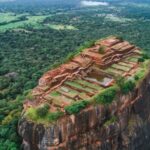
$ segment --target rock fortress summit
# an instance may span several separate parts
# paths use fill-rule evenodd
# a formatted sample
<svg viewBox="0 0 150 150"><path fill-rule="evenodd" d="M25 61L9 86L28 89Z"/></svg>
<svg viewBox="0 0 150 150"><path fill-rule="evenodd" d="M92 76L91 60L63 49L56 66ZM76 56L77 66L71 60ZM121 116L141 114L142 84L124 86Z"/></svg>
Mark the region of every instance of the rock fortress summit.
<svg viewBox="0 0 150 150"><path fill-rule="evenodd" d="M116 37L111 36L111 37L96 41L91 47L83 49L81 52L70 58L63 64L56 68L45 73L40 79L37 87L36 87L29 93L25 102L24 103L24 109L19 123L18 130L23 139L23 143L22 146L24 150L150 150L150 108L150 76L149 67L150 61L148 56L139 48L128 42Z"/></svg>

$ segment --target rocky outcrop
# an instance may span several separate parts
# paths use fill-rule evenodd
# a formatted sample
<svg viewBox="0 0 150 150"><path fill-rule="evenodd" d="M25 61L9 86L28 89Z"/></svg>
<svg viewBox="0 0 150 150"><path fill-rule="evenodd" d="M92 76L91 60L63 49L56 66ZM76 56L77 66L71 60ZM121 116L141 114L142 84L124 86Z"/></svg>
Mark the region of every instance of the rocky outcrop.
<svg viewBox="0 0 150 150"><path fill-rule="evenodd" d="M27 120L23 116L21 120L20 120L18 129L19 133L23 138L23 142L22 146L24 150L149 150L150 148L150 85L150 72L141 83L132 92L127 95L123 95L119 92L116 98L111 105L100 105L90 106L82 111L76 115L66 115L55 122L48 125L37 124L33 122Z"/></svg>

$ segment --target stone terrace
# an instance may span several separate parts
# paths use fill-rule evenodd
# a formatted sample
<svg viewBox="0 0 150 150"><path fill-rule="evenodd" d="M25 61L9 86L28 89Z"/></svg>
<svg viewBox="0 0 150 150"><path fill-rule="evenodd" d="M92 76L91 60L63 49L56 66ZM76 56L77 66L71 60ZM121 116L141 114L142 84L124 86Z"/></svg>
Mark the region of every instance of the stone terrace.
<svg viewBox="0 0 150 150"><path fill-rule="evenodd" d="M39 81L39 85L32 91L32 94L35 98L35 102L33 103L26 101L24 105L25 109L29 107L34 105L38 106L44 103L50 103L50 108L52 112L56 111L59 107L63 112L65 106L67 106L76 101L85 100L89 99L93 96L98 93L102 90L113 85L115 82L115 77L122 76L128 78L132 76L137 72L138 66L138 60L141 56L141 52L138 48L126 41L123 41L115 37L110 37L96 42L94 46L86 49L77 56L76 56L67 63L62 65L54 70L51 70L44 74ZM100 52L100 49L103 49L104 52Z"/></svg>

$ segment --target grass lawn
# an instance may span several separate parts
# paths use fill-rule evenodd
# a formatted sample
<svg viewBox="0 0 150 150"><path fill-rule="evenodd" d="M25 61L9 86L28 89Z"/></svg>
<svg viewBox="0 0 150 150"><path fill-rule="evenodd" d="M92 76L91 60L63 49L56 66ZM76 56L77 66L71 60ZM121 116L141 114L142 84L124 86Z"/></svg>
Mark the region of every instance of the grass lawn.
<svg viewBox="0 0 150 150"><path fill-rule="evenodd" d="M138 62L138 58L132 57L131 57L127 60L133 62Z"/></svg>
<svg viewBox="0 0 150 150"><path fill-rule="evenodd" d="M103 88L93 83L88 82L84 80L75 80L76 82L83 85L94 89L98 91L99 90Z"/></svg>
<svg viewBox="0 0 150 150"><path fill-rule="evenodd" d="M79 97L80 95L81 99L85 100L91 98L87 95L85 94L87 93L82 93L84 92L80 93L79 92Z"/></svg>
<svg viewBox="0 0 150 150"><path fill-rule="evenodd" d="M134 66L135 65L123 62L119 62L118 65L125 66L130 68Z"/></svg>
<svg viewBox="0 0 150 150"><path fill-rule="evenodd" d="M129 61L133 62L137 62L140 57L141 59L141 56L136 56L138 55L134 56L130 56L129 58L126 59Z"/></svg>
<svg viewBox="0 0 150 150"><path fill-rule="evenodd" d="M6 23L2 25L2 24L0 26L0 32L5 32L5 31L10 29L25 28L25 26L32 26L34 29L49 28L56 30L76 30L78 29L73 26L71 25L55 24L42 24L42 22L45 18L50 17L52 16L50 15L44 15L40 14L42 15L31 16L30 14L26 13L18 14L20 15L13 13L0 13L0 23L2 23ZM19 22L19 17L23 17L21 16L26 16L27 20L22 20L22 21L20 20ZM14 22L11 21L16 21Z"/></svg>
<svg viewBox="0 0 150 150"><path fill-rule="evenodd" d="M13 29L21 28L25 28L25 26L29 25L36 29L37 27L37 29L46 27L41 24L41 22L46 18L51 16L49 15L33 16L28 15L30 14L24 14L12 16L14 15L10 13L11 14L6 14L8 13L4 14L4 19L3 16L1 13L0 17L3 18L1 21L0 19L0 23L1 22L7 21L8 23L4 25L0 25L0 32L5 32L6 30ZM27 20L19 21L19 20L15 22L9 22L12 21L16 20L20 17L22 16L26 16L27 18Z"/></svg>
<svg viewBox="0 0 150 150"><path fill-rule="evenodd" d="M50 93L50 97L53 98L53 103L58 104L56 105L60 104L59 105L63 102L69 103L67 102L71 103L73 100L65 96L57 91L54 91Z"/></svg>
<svg viewBox="0 0 150 150"><path fill-rule="evenodd" d="M50 93L50 96L54 97L61 96L61 94L59 92L55 91L54 91Z"/></svg>
<svg viewBox="0 0 150 150"><path fill-rule="evenodd" d="M65 82L65 84L75 88L83 91L92 93L94 91L92 89L85 87L84 87L79 84L75 82L74 82L69 81Z"/></svg>
<svg viewBox="0 0 150 150"><path fill-rule="evenodd" d="M64 89L60 87L58 90L59 92L72 98L73 98L79 94L79 93L73 90L68 90L67 92L63 90Z"/></svg>
<svg viewBox="0 0 150 150"><path fill-rule="evenodd" d="M9 22L18 20L19 18L20 17L25 16L30 14L25 13L21 14L17 14L9 12L7 13L0 13L0 23L9 23Z"/></svg>
<svg viewBox="0 0 150 150"><path fill-rule="evenodd" d="M130 67L122 66L117 64L113 64L112 67L118 69L125 71L129 71L130 69Z"/></svg>
<svg viewBox="0 0 150 150"><path fill-rule="evenodd" d="M117 70L113 68L109 67L111 68L106 69L106 72L111 74L115 76L120 75L124 74L123 73L123 71Z"/></svg>
<svg viewBox="0 0 150 150"><path fill-rule="evenodd" d="M75 26L70 25L56 24L45 24L45 26L52 28L50 29L59 30L77 30L77 28L73 27Z"/></svg>
<svg viewBox="0 0 150 150"><path fill-rule="evenodd" d="M0 23L4 23L12 21L17 19L19 17L15 16L15 14L11 13L0 13Z"/></svg>

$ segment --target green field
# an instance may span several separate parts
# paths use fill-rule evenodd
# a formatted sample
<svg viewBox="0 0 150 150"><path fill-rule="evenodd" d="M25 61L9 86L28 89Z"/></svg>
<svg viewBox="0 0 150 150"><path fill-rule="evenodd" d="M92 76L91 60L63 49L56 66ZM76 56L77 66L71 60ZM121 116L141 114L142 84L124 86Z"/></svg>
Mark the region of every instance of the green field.
<svg viewBox="0 0 150 150"><path fill-rule="evenodd" d="M17 14L10 12L6 13L0 13L0 24L4 23L2 24L6 23L4 24L11 23L9 22L20 20L18 19L24 16L28 16L30 14L27 13Z"/></svg>
<svg viewBox="0 0 150 150"><path fill-rule="evenodd" d="M45 26L52 28L50 29L61 30L77 30L77 28L73 27L75 26L70 25L56 24L45 24Z"/></svg>
<svg viewBox="0 0 150 150"><path fill-rule="evenodd" d="M0 19L1 17L0 22L1 23L3 23L12 21L17 19L19 17L17 16L12 13L0 13Z"/></svg>
<svg viewBox="0 0 150 150"><path fill-rule="evenodd" d="M39 29L45 27L42 25L42 21L46 18L52 16L50 15L42 15L32 16L26 13L25 14L17 15L13 13L0 13L0 18L3 18L0 21L0 23L6 23L4 24L0 24L0 32L6 32L4 31L12 29L25 28L26 26L30 26L36 29ZM21 20L20 17L24 17L23 16L27 18L25 20Z"/></svg>
<svg viewBox="0 0 150 150"><path fill-rule="evenodd" d="M27 26L29 26L35 29L52 28L50 29L59 30L76 30L78 29L71 25L57 24L50 24L52 23L44 24L42 23L46 18L52 16L50 15L35 15L33 16L27 13L19 14L20 15L13 13L0 13L0 32L5 32L6 30L22 28L23 29ZM21 17L25 17L24 21L23 19L22 21Z"/></svg>

